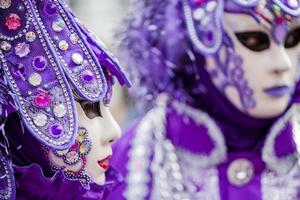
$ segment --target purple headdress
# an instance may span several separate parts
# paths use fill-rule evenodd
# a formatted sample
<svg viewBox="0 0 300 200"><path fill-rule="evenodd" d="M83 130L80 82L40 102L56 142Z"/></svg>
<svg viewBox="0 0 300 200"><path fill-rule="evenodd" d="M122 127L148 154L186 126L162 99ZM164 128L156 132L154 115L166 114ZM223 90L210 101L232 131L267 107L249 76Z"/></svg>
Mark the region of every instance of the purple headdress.
<svg viewBox="0 0 300 200"><path fill-rule="evenodd" d="M125 22L124 31L120 33L121 37L121 55L131 70L129 70L134 87L133 94L139 98L152 103L159 93L165 92L177 99L194 102L195 105L199 103L194 101L196 97L206 92L206 88L201 82L201 73L199 73L199 66L205 66L204 56L214 56L219 63L221 71L220 73L233 75L224 82L224 86L235 85L242 94L240 98L246 111L254 105L251 89L243 82L238 80L241 63L241 58L235 54L232 42L223 29L223 15L225 11L229 12L246 13L252 16L257 20L266 20L273 29L273 34L276 41L280 43L286 32L286 25L289 20L300 15L300 4L298 0L252 0L248 1L238 0L145 0L141 1L135 1L133 11L129 18ZM227 47L227 56L225 63L221 63L219 55L219 51L223 44ZM230 62L235 63L235 67L228 67Z"/></svg>
<svg viewBox="0 0 300 200"><path fill-rule="evenodd" d="M0 71L1 75L0 96L2 116L5 118L10 112L17 111L26 127L40 142L55 149L65 149L74 143L78 126L73 94L78 98L92 102L103 101L107 103L111 96L113 77L117 78L121 85L131 85L120 68L118 62L106 50L76 19L64 3L59 0L0 0ZM9 166L2 158L1 172ZM4 200L15 195L12 191L10 195L3 196ZM13 183L11 174L7 178L7 182Z"/></svg>

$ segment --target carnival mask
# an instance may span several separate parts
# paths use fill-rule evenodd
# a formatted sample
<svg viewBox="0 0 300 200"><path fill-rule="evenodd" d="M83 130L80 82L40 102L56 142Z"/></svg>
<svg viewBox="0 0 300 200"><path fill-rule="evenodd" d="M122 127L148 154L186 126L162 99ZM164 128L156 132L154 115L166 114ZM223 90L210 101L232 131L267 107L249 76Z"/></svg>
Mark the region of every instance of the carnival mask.
<svg viewBox="0 0 300 200"><path fill-rule="evenodd" d="M243 112L257 118L266 118L278 116L286 110L294 91L298 78L298 71L300 48L300 20L296 17L300 15L300 3L297 1L291 1L284 3L280 2L254 1L226 1L224 6L222 1L187 1L185 5L185 14L191 39L197 50L204 54L206 59L206 68L214 84L225 96L233 105ZM196 24L200 24L199 30L197 30ZM201 37L201 26L204 30Z"/></svg>
<svg viewBox="0 0 300 200"><path fill-rule="evenodd" d="M54 170L62 170L66 176L71 179L80 180L83 185L87 186L92 182L99 184L104 184L105 180L105 173L109 167L109 159L112 154L111 144L120 136L120 128L112 116L108 108L98 103L76 102L76 106L78 115L78 121L79 127L75 143L70 148L63 150L57 150L46 148L46 153Z"/></svg>

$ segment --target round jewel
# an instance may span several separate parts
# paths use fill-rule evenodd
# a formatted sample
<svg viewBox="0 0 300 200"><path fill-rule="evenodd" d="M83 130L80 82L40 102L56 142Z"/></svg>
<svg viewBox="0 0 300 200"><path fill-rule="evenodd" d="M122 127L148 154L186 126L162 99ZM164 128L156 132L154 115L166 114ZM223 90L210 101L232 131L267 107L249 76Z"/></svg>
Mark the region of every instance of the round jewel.
<svg viewBox="0 0 300 200"><path fill-rule="evenodd" d="M33 120L34 120L34 124L39 127L42 127L46 125L47 121L47 116L45 115L46 114L40 113L36 115Z"/></svg>
<svg viewBox="0 0 300 200"><path fill-rule="evenodd" d="M68 41L63 40L61 42L60 40L58 47L59 45L59 49L64 51L68 50L69 46L70 45L66 42Z"/></svg>
<svg viewBox="0 0 300 200"><path fill-rule="evenodd" d="M78 39L77 35L73 33L73 34L70 35L70 40L72 44L77 44L79 39Z"/></svg>
<svg viewBox="0 0 300 200"><path fill-rule="evenodd" d="M72 60L75 64L79 65L83 64L84 60L82 55L79 53L76 52L72 54Z"/></svg>
<svg viewBox="0 0 300 200"><path fill-rule="evenodd" d="M30 31L26 33L26 40L29 42L34 42L36 38L36 34L32 31Z"/></svg>
<svg viewBox="0 0 300 200"><path fill-rule="evenodd" d="M61 118L65 116L67 112L66 108L63 104L59 104L54 106L54 110L53 111L55 116Z"/></svg>
<svg viewBox="0 0 300 200"><path fill-rule="evenodd" d="M52 29L56 32L60 32L64 30L65 26L66 26L64 21L61 19L59 19L55 21L52 23Z"/></svg>
<svg viewBox="0 0 300 200"><path fill-rule="evenodd" d="M57 124L53 124L50 128L49 131L52 136L57 137L61 136L63 132L63 128L61 124L55 123Z"/></svg>
<svg viewBox="0 0 300 200"><path fill-rule="evenodd" d="M0 44L1 49L4 51L9 51L11 48L12 47L10 43L6 41L2 41Z"/></svg>
<svg viewBox="0 0 300 200"><path fill-rule="evenodd" d="M46 93L45 92L41 92L39 93L35 96L34 101L35 105L41 108L43 108L48 107L51 101L51 97Z"/></svg>
<svg viewBox="0 0 300 200"><path fill-rule="evenodd" d="M11 5L11 0L0 0L0 8L4 9L8 9Z"/></svg>
<svg viewBox="0 0 300 200"><path fill-rule="evenodd" d="M42 79L41 75L37 73L34 73L30 75L28 80L31 85L37 87L35 86L39 86L41 84L42 80Z"/></svg>
<svg viewBox="0 0 300 200"><path fill-rule="evenodd" d="M44 71L46 69L47 65L47 61L45 57L43 56L37 56L37 58L36 56L32 62L32 65L35 70L41 72L39 71Z"/></svg>
<svg viewBox="0 0 300 200"><path fill-rule="evenodd" d="M206 12L202 9L204 8L199 7L201 8L198 8L194 11L193 16L194 19L199 21L204 17L205 13Z"/></svg>
<svg viewBox="0 0 300 200"><path fill-rule="evenodd" d="M209 1L211 2L208 2L206 6L206 10L207 12L211 12L214 11L217 6L217 2L213 1Z"/></svg>
<svg viewBox="0 0 300 200"><path fill-rule="evenodd" d="M229 181L232 185L241 187L250 182L254 175L254 168L253 164L249 160L241 158L233 161L229 166L227 170L227 177Z"/></svg>
<svg viewBox="0 0 300 200"><path fill-rule="evenodd" d="M79 151L82 156L86 156L91 150L91 146L92 147L91 141L87 140L86 140L82 142L79 148Z"/></svg>

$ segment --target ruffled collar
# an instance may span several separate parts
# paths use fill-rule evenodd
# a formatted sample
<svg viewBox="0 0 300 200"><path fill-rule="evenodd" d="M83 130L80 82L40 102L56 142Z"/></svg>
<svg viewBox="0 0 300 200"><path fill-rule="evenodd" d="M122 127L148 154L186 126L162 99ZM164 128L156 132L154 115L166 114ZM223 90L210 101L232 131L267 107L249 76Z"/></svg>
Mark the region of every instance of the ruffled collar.
<svg viewBox="0 0 300 200"><path fill-rule="evenodd" d="M228 151L223 133L217 122L211 117L207 113L183 103L174 100L167 108L167 128L167 136L176 147L184 149L201 156L203 163L202 165L209 166L219 164L226 160ZM263 139L250 151L257 154L261 154L262 159L266 164L268 168L277 172L278 173L285 173L292 168L298 159L299 151L295 134L299 128L299 119L300 107L294 104L287 112L274 123L269 131Z"/></svg>

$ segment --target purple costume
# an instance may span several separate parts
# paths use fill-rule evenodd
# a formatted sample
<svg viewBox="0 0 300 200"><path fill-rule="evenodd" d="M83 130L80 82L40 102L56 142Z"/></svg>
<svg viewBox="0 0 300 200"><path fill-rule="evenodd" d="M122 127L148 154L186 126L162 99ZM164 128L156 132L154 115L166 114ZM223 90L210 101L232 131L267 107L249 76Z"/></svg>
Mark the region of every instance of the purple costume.
<svg viewBox="0 0 300 200"><path fill-rule="evenodd" d="M205 69L205 56L213 55L220 65L220 69L229 77L224 85L233 85L240 90L240 100L245 111L255 106L251 90L242 79L242 74L236 74L241 63L238 57L233 54L232 43L223 30L222 16L224 12L255 14L259 4L268 11L275 12L267 7L274 7L285 15L296 17L300 15L300 1L254 1L174 0L135 1L135 13L126 21L127 25L122 34L122 52L126 51L125 58L132 70L131 74L135 89L132 93L146 102L151 109L128 130L115 146L112 164L126 177L125 182L109 195L109 200L142 200L146 199L159 200L255 200L300 200L300 176L299 153L299 109L299 86L295 88L288 107L283 113L275 117L263 119L254 118L236 108L211 81L212 72ZM282 36L282 26L273 25L274 38L279 41ZM228 46L224 65L219 56L220 46ZM232 58L237 67L229 68Z"/></svg>
<svg viewBox="0 0 300 200"><path fill-rule="evenodd" d="M130 85L127 79L116 61L98 41L94 38L92 34L81 25L63 1L57 0L0 0L0 36L1 104L1 169L0 199L102 199L115 184L120 181L120 176L114 169L107 170L107 181L105 185L98 185L90 180L89 176L85 173L84 166L77 172L64 171L64 169L55 168L46 155L51 150L58 153L73 146L73 157L63 157L72 164L80 160L85 161L85 157L90 150L91 144L87 137L87 133L78 128L75 100L94 103L101 102L108 104L112 94L112 86L116 77L121 85ZM80 147L74 147L75 138ZM82 135L77 135L78 131Z"/></svg>

